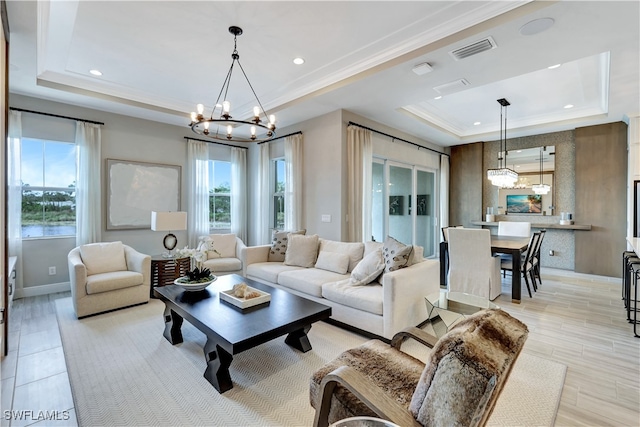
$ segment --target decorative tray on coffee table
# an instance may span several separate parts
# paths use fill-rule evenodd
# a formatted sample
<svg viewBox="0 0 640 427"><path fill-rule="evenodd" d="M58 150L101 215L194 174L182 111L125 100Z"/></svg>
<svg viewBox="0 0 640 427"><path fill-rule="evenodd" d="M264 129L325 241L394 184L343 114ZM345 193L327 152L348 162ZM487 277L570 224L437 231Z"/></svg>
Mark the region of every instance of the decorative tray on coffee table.
<svg viewBox="0 0 640 427"><path fill-rule="evenodd" d="M243 309L269 302L271 298L270 294L261 290L247 286L247 290L256 292L260 294L259 296L252 298L245 298L235 297L233 289L228 290L219 292L220 299L235 306Z"/></svg>

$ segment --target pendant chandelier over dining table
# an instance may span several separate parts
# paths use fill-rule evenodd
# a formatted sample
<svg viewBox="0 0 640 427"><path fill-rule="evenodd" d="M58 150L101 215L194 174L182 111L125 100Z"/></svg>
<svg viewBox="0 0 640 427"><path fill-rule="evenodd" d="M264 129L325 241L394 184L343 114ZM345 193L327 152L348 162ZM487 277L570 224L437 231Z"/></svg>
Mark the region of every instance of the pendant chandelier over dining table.
<svg viewBox="0 0 640 427"><path fill-rule="evenodd" d="M506 145L507 145L507 139L506 135L507 129L507 107L511 104L504 98L496 100L501 105L500 116L500 145L498 159L498 168L487 170L487 178L491 181L492 185L497 186L502 188L507 187L513 187L518 179L518 174L507 166L506 158L508 153ZM503 110L504 112L504 142L503 139ZM503 141L504 143L504 150L503 147Z"/></svg>
<svg viewBox="0 0 640 427"><path fill-rule="evenodd" d="M539 157L540 166L539 183L532 186L532 190L535 194L539 194L544 195L548 194L550 190L550 186L542 181L544 180L543 173L543 165L544 161L543 156L546 150L546 146L540 148L540 159Z"/></svg>
<svg viewBox="0 0 640 427"><path fill-rule="evenodd" d="M192 112L190 126L193 132L220 141L243 142L261 142L272 138L275 134L275 123L276 119L274 115L267 115L250 82L239 60L239 55L237 49L237 37L243 33L242 28L235 26L231 26L228 31L234 35L234 49L231 56L232 62L210 116L204 117L204 104L197 104L197 112ZM256 104L253 108L253 116L246 119L232 118L231 113L231 104L229 100L229 88L234 67L237 63L255 99Z"/></svg>

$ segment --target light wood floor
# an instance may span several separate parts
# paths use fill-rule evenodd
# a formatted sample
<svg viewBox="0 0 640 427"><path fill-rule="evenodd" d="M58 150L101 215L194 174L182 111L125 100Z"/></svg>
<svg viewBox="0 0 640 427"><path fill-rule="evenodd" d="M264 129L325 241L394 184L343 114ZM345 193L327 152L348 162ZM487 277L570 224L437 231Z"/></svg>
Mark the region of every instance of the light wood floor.
<svg viewBox="0 0 640 427"><path fill-rule="evenodd" d="M524 288L522 304L511 303L509 277L504 282L502 295L494 301L504 309L527 324L531 332L523 351L557 361L569 366L556 421L556 426L640 426L640 338L633 337L632 325L626 322L619 279L578 274L561 270L545 269L543 273L543 285L531 299ZM4 415L4 409L29 410L69 411L70 420L56 422L42 421L33 425L77 425L58 329L54 300L69 295L65 293L16 300L11 318L10 353L2 362L2 426L28 425L34 421L8 421Z"/></svg>

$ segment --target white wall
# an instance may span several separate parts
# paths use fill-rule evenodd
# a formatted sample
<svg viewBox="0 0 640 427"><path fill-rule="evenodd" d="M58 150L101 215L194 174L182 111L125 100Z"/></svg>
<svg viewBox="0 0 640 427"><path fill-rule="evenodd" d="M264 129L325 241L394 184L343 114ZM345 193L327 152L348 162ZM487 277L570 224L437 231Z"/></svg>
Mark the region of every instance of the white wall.
<svg viewBox="0 0 640 427"><path fill-rule="evenodd" d="M165 233L148 230L106 230L106 159L117 159L182 166L181 201L182 210L186 209L188 193L186 171L186 136L191 136L186 127L173 126L85 108L12 94L9 104L14 107L106 123L102 128L103 241L121 241L144 253L155 255L163 252L162 240ZM349 120L402 138L425 143L397 130L384 126L343 110L336 111L277 131L279 136L301 131L303 135L303 227L307 228L309 234L317 234L326 239L342 240L347 238L346 215L347 198L346 145L346 130ZM31 295L61 290L62 285L68 286L69 275L66 258L68 253L75 245L75 238L50 238L24 242L24 295ZM256 245L255 226L257 215L255 200L258 158L257 144L251 144L248 154L248 245ZM281 156L283 152L283 139L271 143L274 156ZM187 243L187 232L176 232L179 247ZM56 266L56 276L48 276L49 266ZM402 150L411 150L409 157L415 156L417 149L406 146ZM390 150L397 153L400 146L395 143L390 145ZM331 222L322 222L322 215L331 215ZM211 149L217 156L222 148Z"/></svg>
<svg viewBox="0 0 640 427"><path fill-rule="evenodd" d="M640 210L640 206L634 206L634 202L639 204L640 200L634 201L634 181L640 181L640 114L630 118L628 125L628 200L627 207L628 211L627 216L627 236L633 237L634 227L634 221L640 221L639 218L634 217L634 208ZM640 234L640 223L638 229ZM637 234L635 237L639 237Z"/></svg>
<svg viewBox="0 0 640 427"><path fill-rule="evenodd" d="M346 210L344 201L346 197L342 185L346 180L345 164L346 152L341 131L341 111L337 111L278 130L277 134L282 136L300 131L303 133L303 188L302 192L303 220L302 228L307 228L307 234L317 234L325 239L340 240L346 232L345 218ZM250 186L248 202L248 227L249 245L255 245L260 241L256 231L257 216L261 213L257 212L256 197L256 186ZM250 147L248 158L248 183L257 182L259 151L257 143ZM271 158L283 157L284 138L270 143ZM331 222L325 223L321 221L322 214L331 216Z"/></svg>

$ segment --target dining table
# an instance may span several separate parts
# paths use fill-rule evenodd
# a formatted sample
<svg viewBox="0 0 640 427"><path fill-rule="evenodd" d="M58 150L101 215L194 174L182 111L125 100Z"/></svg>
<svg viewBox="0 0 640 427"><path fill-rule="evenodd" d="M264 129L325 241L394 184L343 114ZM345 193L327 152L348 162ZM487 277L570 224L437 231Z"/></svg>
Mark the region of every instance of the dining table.
<svg viewBox="0 0 640 427"><path fill-rule="evenodd" d="M518 236L491 235L491 248L492 254L507 254L512 256L512 302L519 304L521 299L521 263L522 255L527 249L531 238ZM444 241L440 243L440 285L446 287L447 285L447 276L449 265L448 246L448 242Z"/></svg>

